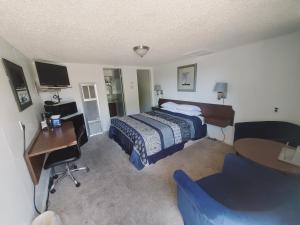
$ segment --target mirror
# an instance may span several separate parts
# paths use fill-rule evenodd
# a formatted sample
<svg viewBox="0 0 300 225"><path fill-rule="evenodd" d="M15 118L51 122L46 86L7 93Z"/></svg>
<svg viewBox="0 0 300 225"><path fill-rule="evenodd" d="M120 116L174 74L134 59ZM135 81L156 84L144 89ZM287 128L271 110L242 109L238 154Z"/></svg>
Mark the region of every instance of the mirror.
<svg viewBox="0 0 300 225"><path fill-rule="evenodd" d="M5 59L2 59L7 75L9 78L10 84L16 100L19 110L19 111L23 111L24 110L32 104L31 96L30 95L26 81L22 67L19 66Z"/></svg>

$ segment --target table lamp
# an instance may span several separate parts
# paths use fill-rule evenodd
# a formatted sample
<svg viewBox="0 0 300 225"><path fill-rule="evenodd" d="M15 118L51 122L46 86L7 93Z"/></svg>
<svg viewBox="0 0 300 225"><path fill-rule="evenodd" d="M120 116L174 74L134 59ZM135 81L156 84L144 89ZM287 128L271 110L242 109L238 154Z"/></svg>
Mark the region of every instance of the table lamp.
<svg viewBox="0 0 300 225"><path fill-rule="evenodd" d="M228 84L225 82L218 82L215 84L214 91L217 92L217 96L218 100L223 99L223 103L224 101L224 100L227 96L227 90Z"/></svg>
<svg viewBox="0 0 300 225"><path fill-rule="evenodd" d="M157 95L162 94L163 94L163 92L161 88L161 85L155 85L154 88L154 92L155 90Z"/></svg>

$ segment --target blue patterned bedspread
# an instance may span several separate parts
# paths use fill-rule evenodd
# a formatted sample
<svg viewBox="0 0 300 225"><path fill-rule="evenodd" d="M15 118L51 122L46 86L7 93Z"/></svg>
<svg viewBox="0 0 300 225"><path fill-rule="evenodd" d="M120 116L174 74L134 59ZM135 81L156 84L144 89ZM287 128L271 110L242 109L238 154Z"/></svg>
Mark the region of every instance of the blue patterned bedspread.
<svg viewBox="0 0 300 225"><path fill-rule="evenodd" d="M193 116L188 116L163 110L157 110L146 113L143 113L134 115L116 118L111 119L110 136L116 140L122 140L122 138L128 140L132 149L126 150L130 154L135 154L138 158L140 162L138 164L134 163L137 168L140 169L149 164L149 157L154 156L163 150L168 149L181 143L184 143L192 139L194 140L202 137L204 132L202 122L200 118ZM123 136L121 137L115 137L117 136Z"/></svg>

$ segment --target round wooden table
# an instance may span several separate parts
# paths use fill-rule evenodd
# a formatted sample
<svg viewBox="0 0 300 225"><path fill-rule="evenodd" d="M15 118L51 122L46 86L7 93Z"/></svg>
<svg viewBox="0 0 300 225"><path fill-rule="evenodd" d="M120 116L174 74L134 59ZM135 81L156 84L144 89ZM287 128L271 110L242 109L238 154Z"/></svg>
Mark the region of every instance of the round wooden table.
<svg viewBox="0 0 300 225"><path fill-rule="evenodd" d="M246 158L264 166L286 173L293 174L300 174L300 167L287 163L280 161L278 157L282 148L285 144L269 140L264 139L252 138L245 138L237 140L234 144L234 148L237 153Z"/></svg>

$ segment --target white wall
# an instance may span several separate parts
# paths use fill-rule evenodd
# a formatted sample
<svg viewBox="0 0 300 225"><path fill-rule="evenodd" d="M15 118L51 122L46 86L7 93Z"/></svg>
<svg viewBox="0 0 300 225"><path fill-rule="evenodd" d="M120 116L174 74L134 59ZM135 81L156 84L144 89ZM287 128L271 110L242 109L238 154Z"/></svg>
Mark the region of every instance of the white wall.
<svg viewBox="0 0 300 225"><path fill-rule="evenodd" d="M107 100L106 89L104 79L104 68L120 68L122 72L122 76L124 93L125 106L127 115L139 113L139 101L138 97L137 74L137 69L148 69L152 72L152 68L147 67L129 66L117 66L94 64L88 64L66 63L63 64L67 66L70 82L72 88L62 89L60 96L65 100L76 100L77 105L80 112L83 112L83 108L81 94L79 87L79 83L90 82L96 82L98 90L99 103L100 107L100 117L102 125L103 130L106 131L109 129L110 124L110 120L108 104ZM41 92L40 95L43 101L46 100L50 100L53 93L45 92Z"/></svg>
<svg viewBox="0 0 300 225"><path fill-rule="evenodd" d="M125 105L126 113L127 115L139 113L140 112L139 105L138 89L137 76L137 68L135 67L131 67L127 66L129 67L122 67L123 90L124 91Z"/></svg>
<svg viewBox="0 0 300 225"><path fill-rule="evenodd" d="M228 97L225 101L225 104L232 105L235 112L235 122L245 121L268 120L282 120L300 124L300 106L299 102L300 94L300 32L290 34L258 42L244 46L209 55L192 59L184 60L154 67L154 84L161 84L164 92L164 98L178 99L192 101L196 101L222 104L216 98L216 93L213 92L214 84L218 81L223 81L228 82L229 86ZM197 88L196 92L177 92L177 67L197 62L198 69L197 76ZM209 126L208 132L210 136L222 139L220 128ZM233 128L229 127L225 129L227 138L226 143L232 143L233 135ZM279 107L279 113L273 112L274 107Z"/></svg>
<svg viewBox="0 0 300 225"><path fill-rule="evenodd" d="M82 64L64 63L67 67L70 81L71 88L62 89L59 96L63 98L63 101L71 100L75 100L77 104L78 110L79 112L83 112L82 97L80 87L80 83L89 83L94 82L97 86L97 91L99 99L99 105L100 117L102 124L102 129L107 130L109 126L109 114L107 102L105 84L103 76L104 76L102 67L98 65L94 64ZM54 93L42 92L40 94L43 100L49 100Z"/></svg>
<svg viewBox="0 0 300 225"><path fill-rule="evenodd" d="M0 189L0 206L1 224L10 225L29 225L34 215L33 202L33 186L23 155L23 134L19 127L18 121L22 121L25 125L27 131L26 140L28 146L39 126L41 105L39 96L35 88L33 80L31 76L33 70L31 61L2 39L0 39L0 58L5 58L21 66L22 66L33 102L33 105L21 112L19 112L17 104L10 86L9 81L1 61L0 66L0 93L1 97L0 120L0 141L1 145L0 152L1 155L0 160L1 182ZM44 175L38 189L39 194L42 198L37 198L38 206L41 206L43 198L47 189L47 175Z"/></svg>

